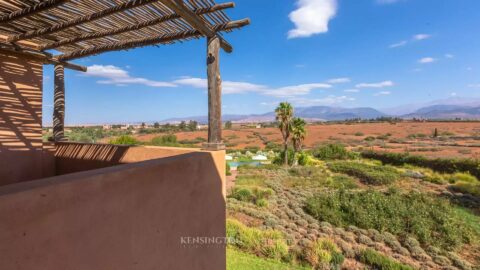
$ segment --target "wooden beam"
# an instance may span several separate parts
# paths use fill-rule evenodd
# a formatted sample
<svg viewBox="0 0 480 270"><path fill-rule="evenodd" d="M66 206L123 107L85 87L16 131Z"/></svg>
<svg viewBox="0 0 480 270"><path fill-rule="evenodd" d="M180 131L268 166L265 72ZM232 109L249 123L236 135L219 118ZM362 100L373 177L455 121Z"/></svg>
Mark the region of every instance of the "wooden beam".
<svg viewBox="0 0 480 270"><path fill-rule="evenodd" d="M183 0L160 0L161 2L176 13L178 14L194 28L200 32L204 36L211 38L217 35L217 34L214 30L210 28L208 24L203 21L201 17L200 17L187 7L184 4ZM233 47L226 41L222 39L224 38L219 37L221 46L227 53L231 53L233 51Z"/></svg>
<svg viewBox="0 0 480 270"><path fill-rule="evenodd" d="M20 10L15 11L11 13L4 15L0 17L0 23L6 23L29 16L34 15L38 13L58 6L62 4L68 0L45 0L41 2Z"/></svg>
<svg viewBox="0 0 480 270"><path fill-rule="evenodd" d="M77 42L81 42L89 40L94 39L115 35L151 26L169 21L180 18L180 15L175 13L167 15L155 19L124 27L116 29L103 31L89 34L86 34L67 39L62 40L45 45L40 47L40 50L46 50L60 47L61 46L72 44ZM196 9L194 14L201 15L229 8L233 8L235 6L233 2L224 3L205 8Z"/></svg>
<svg viewBox="0 0 480 270"><path fill-rule="evenodd" d="M211 150L221 150L225 149L222 138L221 97L222 88L221 81L219 61L220 61L220 56L219 52L220 48L220 37L215 36L207 39L207 67L208 89L208 143L204 145L204 148Z"/></svg>
<svg viewBox="0 0 480 270"><path fill-rule="evenodd" d="M64 61L60 61L54 58L51 54L43 52L38 52L24 49L4 47L0 47L0 52L8 55L11 54L39 61L45 64L55 64L53 65L60 64L66 68L78 71L85 72L87 71L87 67L71 63Z"/></svg>
<svg viewBox="0 0 480 270"><path fill-rule="evenodd" d="M64 71L64 66L60 64L56 64L54 70L54 98L53 121L53 138L55 142L61 141L65 141L64 130L65 106L65 94Z"/></svg>
<svg viewBox="0 0 480 270"><path fill-rule="evenodd" d="M119 5L105 9L99 12L88 15L83 16L61 23L48 27L34 30L24 33L12 36L8 38L7 42L16 42L20 40L29 39L49 34L63 30L70 27L76 26L80 24L93 21L128 9L145 5L159 0L130 0Z"/></svg>
<svg viewBox="0 0 480 270"><path fill-rule="evenodd" d="M60 55L56 56L55 59L59 61L68 61L74 59L102 53L112 51L131 49L136 47L140 47L164 43L172 42L180 39L184 39L198 37L202 35L198 30L191 30L175 33L169 34L165 34L158 36L149 38L126 41L111 44L96 46ZM214 28L215 31L224 31L242 27L250 24L250 19L244 19L242 20L234 21L224 24L216 25Z"/></svg>

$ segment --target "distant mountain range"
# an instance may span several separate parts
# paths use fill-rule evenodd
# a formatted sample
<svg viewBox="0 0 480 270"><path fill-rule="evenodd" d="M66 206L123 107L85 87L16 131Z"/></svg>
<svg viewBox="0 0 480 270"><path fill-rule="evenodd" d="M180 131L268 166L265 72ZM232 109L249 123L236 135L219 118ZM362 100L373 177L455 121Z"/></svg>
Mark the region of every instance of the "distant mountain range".
<svg viewBox="0 0 480 270"><path fill-rule="evenodd" d="M310 122L317 121L336 121L361 118L362 119L370 119L387 116L393 116L406 119L418 118L427 119L454 119L458 118L465 119L480 119L480 105L471 104L467 105L438 104L429 106L422 107L412 112L400 115L391 113L385 113L375 109L367 107L353 108L347 108L323 106L301 107L295 109L295 116L303 118ZM275 112L271 112L263 114L241 115L223 115L223 121L231 121L235 123L252 123L271 122L275 120ZM177 123L181 121L186 121L193 120L203 124L208 122L207 116L194 116L196 117L173 118L162 121L162 123Z"/></svg>
<svg viewBox="0 0 480 270"><path fill-rule="evenodd" d="M386 116L386 114L372 108L345 108L322 106L314 106L310 107L304 107L296 108L295 112L295 116L303 118L309 121L329 121L350 119L357 118L368 119ZM263 114L241 115L223 115L223 121L231 121L237 123L249 123L270 122L275 121L275 113L273 112ZM207 123L208 119L207 116L194 116L196 117L175 118L167 119L161 122L177 123L176 122L193 120L202 123Z"/></svg>
<svg viewBox="0 0 480 270"><path fill-rule="evenodd" d="M426 107L419 109L412 113L408 114L402 116L402 118L414 118L437 119L453 119L457 118L466 119L480 119L480 106L451 105L434 105L432 106Z"/></svg>

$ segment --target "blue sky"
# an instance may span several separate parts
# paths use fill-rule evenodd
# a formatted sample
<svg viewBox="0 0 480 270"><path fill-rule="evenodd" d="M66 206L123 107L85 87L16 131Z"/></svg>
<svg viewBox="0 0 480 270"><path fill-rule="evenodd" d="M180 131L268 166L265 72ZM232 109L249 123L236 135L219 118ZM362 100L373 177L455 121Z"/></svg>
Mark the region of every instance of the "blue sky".
<svg viewBox="0 0 480 270"><path fill-rule="evenodd" d="M414 103L425 103L433 100L460 97L480 98L480 38L478 31L480 24L480 0L297 0L293 1L265 0L240 0L235 8L227 11L232 19L251 18L252 25L224 36L234 47L233 54L221 54L221 72L224 83L223 114L244 114L269 112L281 101L288 101L297 106L325 105L347 107L367 106L377 108L385 108ZM202 39L179 44L108 53L75 61L90 68L87 74L66 70L66 124L156 121L173 117L205 115L207 111L205 52L206 41ZM53 69L46 65L44 75L44 123L51 123L53 96Z"/></svg>

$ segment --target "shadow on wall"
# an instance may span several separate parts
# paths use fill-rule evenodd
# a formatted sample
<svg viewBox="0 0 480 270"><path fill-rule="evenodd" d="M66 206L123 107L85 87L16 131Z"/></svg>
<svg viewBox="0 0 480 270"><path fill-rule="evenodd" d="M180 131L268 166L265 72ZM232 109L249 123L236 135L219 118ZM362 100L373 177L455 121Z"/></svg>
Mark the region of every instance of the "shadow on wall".
<svg viewBox="0 0 480 270"><path fill-rule="evenodd" d="M56 143L56 152L55 156L56 162L56 175L60 175L88 170L91 170L108 167L121 164L123 158L127 152L130 146L113 145L103 144L68 143Z"/></svg>
<svg viewBox="0 0 480 270"><path fill-rule="evenodd" d="M42 83L43 69L41 63L35 62L17 57L0 54L0 173L0 186L17 182L30 180L42 177L44 169L42 163Z"/></svg>

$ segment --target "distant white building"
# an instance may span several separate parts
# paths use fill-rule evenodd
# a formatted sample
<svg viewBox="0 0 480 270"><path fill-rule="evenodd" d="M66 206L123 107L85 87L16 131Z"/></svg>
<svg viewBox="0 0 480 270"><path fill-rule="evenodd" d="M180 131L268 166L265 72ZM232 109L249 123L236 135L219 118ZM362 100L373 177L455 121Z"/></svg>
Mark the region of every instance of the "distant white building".
<svg viewBox="0 0 480 270"><path fill-rule="evenodd" d="M259 161L267 161L268 159L266 156L262 155L255 155L257 156L253 156L252 159L252 160Z"/></svg>
<svg viewBox="0 0 480 270"><path fill-rule="evenodd" d="M232 161L233 159L234 158L230 155L226 155L225 158L227 161Z"/></svg>

